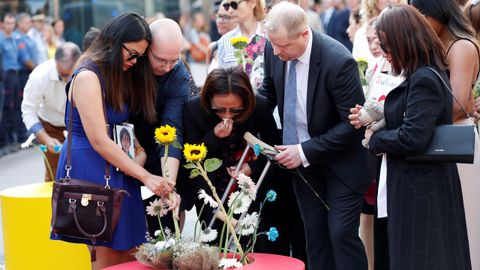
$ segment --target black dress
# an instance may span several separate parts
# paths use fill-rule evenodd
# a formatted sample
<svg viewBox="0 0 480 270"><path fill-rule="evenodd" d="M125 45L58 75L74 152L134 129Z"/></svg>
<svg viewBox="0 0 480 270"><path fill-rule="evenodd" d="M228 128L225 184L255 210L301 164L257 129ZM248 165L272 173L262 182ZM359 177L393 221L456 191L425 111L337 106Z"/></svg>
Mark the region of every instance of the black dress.
<svg viewBox="0 0 480 270"><path fill-rule="evenodd" d="M373 135L370 141L370 148L374 153L387 153L387 214L390 270L432 270L471 269L461 188L456 163L412 163L404 161L406 156L421 152L427 147L437 124L452 124L452 98L438 77L430 70L424 67L419 69L398 87L390 92L385 101L384 111L387 127ZM448 82L446 74L442 72L444 80Z"/></svg>

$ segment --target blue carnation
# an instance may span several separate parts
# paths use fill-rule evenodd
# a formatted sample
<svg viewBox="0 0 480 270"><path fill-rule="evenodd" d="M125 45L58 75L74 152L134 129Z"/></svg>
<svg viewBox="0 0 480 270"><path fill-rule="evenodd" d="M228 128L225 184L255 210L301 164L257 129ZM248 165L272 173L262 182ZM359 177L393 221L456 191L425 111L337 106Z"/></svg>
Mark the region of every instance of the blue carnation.
<svg viewBox="0 0 480 270"><path fill-rule="evenodd" d="M54 147L54 151L55 153L59 153L62 147L62 145L55 145Z"/></svg>
<svg viewBox="0 0 480 270"><path fill-rule="evenodd" d="M259 157L258 156L260 155L261 149L259 145L257 144L255 144L253 148L253 149L255 156Z"/></svg>
<svg viewBox="0 0 480 270"><path fill-rule="evenodd" d="M47 146L42 144L43 145L39 145L39 147L42 152L47 152L48 149Z"/></svg>
<svg viewBox="0 0 480 270"><path fill-rule="evenodd" d="M274 190L269 190L266 195L266 200L268 200L270 202L274 202L276 200L277 194Z"/></svg>
<svg viewBox="0 0 480 270"><path fill-rule="evenodd" d="M269 231L269 232L266 233L268 237L268 240L272 241L272 242L277 240L275 239L277 239L279 235L278 231L275 227L271 227Z"/></svg>

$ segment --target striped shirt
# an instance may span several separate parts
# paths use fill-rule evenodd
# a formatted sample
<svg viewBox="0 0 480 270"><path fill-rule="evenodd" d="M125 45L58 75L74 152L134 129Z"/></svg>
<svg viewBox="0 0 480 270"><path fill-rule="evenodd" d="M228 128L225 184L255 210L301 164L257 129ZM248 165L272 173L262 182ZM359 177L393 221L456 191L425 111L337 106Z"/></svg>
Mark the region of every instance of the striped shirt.
<svg viewBox="0 0 480 270"><path fill-rule="evenodd" d="M224 68L230 67L238 65L236 58L234 55L234 48L230 41L233 38L242 36L242 34L239 25L236 28L225 34L217 41L218 47L218 66ZM257 28L255 34L249 37L249 41L257 34L263 36L265 36L261 29L261 24L257 21Z"/></svg>

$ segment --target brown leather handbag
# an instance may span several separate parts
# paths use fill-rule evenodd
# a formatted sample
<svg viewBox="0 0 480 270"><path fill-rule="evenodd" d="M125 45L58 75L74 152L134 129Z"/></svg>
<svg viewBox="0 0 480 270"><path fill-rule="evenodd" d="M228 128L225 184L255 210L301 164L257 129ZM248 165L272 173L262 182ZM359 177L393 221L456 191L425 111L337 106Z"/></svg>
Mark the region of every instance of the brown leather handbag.
<svg viewBox="0 0 480 270"><path fill-rule="evenodd" d="M110 173L110 165L106 160L105 173L105 186L92 183L92 182L70 178L71 165L72 125L72 117L73 105L71 105L69 110L68 133L66 172L66 176L59 180L54 182L53 186L52 201L52 212L51 227L52 233L72 238L90 240L93 247L98 241L107 242L111 241L114 232L120 216L122 201L125 194L129 195L125 189L113 188L109 187ZM95 262L95 250L91 250L91 259ZM105 115L105 101L103 101L104 113ZM67 242L68 239L61 239Z"/></svg>

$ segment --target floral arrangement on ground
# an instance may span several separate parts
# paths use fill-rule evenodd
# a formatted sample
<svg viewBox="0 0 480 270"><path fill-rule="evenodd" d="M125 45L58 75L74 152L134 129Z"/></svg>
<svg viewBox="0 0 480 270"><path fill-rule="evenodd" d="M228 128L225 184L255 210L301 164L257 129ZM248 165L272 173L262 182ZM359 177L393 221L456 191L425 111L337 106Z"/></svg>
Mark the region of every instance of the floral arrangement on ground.
<svg viewBox="0 0 480 270"><path fill-rule="evenodd" d="M251 257L247 255L254 251L254 247L258 237L265 236L271 241L275 241L279 235L277 229L273 227L266 231L258 232L263 204L275 201L277 194L272 190L268 191L260 206L259 211L248 213L249 207L256 198L257 186L251 178L241 173L236 178L235 183L238 188L229 195L226 204L220 199L212 182L209 178L208 173L213 172L222 166L222 161L215 158L206 159L207 149L204 144L185 144L183 150L187 164L183 166L190 170L190 178L201 176L210 189L210 193L202 189L198 193L198 198L204 203L199 212L200 217L205 205L207 205L216 210L216 217L224 223L220 233L199 219L195 222L193 238L189 239L180 238L179 228L176 224L174 233L168 228L163 228L159 219L168 213L169 203L169 198L161 198L150 203L146 210L147 214L158 218L160 230L156 231L154 236L147 235L147 242L141 245L135 255L139 262L153 268L176 269L196 269L200 270L238 268L245 264L251 263ZM156 134L157 142L167 146L175 140L174 134ZM174 128L160 128L165 131L175 132ZM218 238L218 245L209 245ZM157 135L161 135L161 142ZM171 140L164 140L167 136Z"/></svg>

